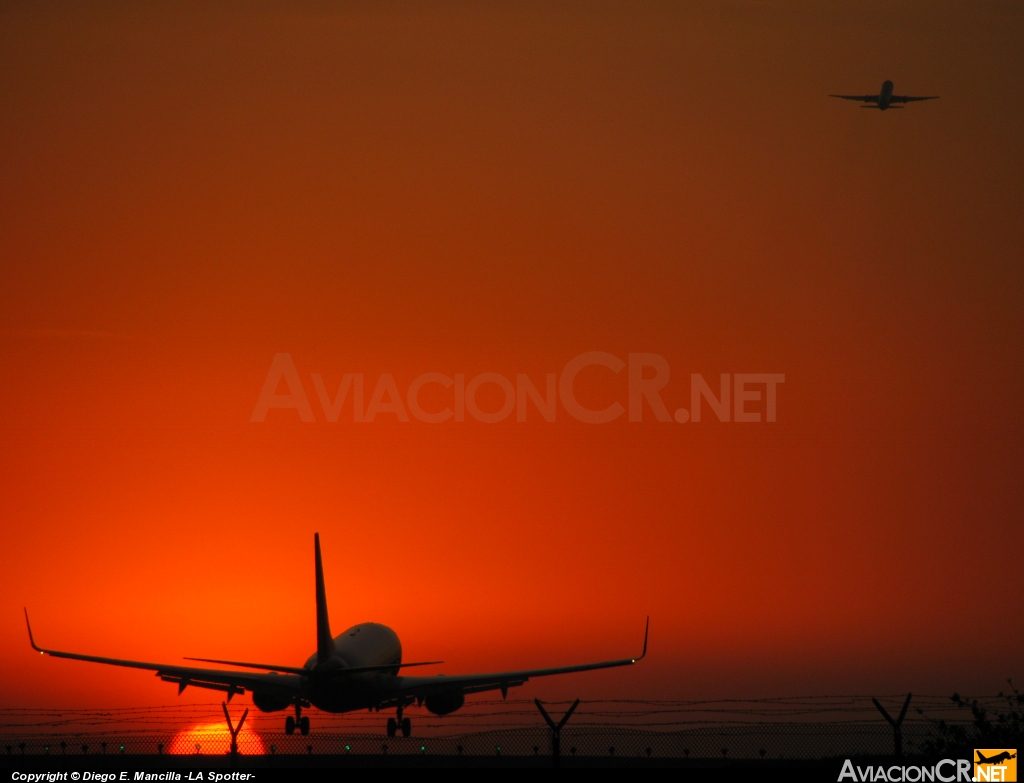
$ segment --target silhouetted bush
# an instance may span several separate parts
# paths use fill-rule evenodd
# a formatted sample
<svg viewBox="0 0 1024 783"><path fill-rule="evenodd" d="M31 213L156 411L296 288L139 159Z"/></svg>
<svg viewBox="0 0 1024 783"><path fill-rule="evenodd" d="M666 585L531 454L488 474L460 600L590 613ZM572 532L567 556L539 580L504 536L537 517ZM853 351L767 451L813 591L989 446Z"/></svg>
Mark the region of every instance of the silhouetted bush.
<svg viewBox="0 0 1024 783"><path fill-rule="evenodd" d="M977 699L964 698L955 692L950 698L958 708L970 712L971 722L948 722L944 720L933 721L931 736L924 744L925 753L947 757L973 757L973 748L1021 748L1024 735L1024 695L1009 681L1010 689L1007 693L1001 692L997 696L1005 701L1005 707L982 706Z"/></svg>

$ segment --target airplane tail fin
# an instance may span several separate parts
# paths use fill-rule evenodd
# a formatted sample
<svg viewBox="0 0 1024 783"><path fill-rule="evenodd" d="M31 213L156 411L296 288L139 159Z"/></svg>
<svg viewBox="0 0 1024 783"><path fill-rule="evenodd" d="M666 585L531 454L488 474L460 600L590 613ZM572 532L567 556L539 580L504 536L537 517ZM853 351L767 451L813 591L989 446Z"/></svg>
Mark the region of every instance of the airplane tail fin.
<svg viewBox="0 0 1024 783"><path fill-rule="evenodd" d="M317 654L318 662L324 662L332 656L334 651L334 642L330 630L323 571L319 534L314 535L315 549L316 607L317 627Z"/></svg>

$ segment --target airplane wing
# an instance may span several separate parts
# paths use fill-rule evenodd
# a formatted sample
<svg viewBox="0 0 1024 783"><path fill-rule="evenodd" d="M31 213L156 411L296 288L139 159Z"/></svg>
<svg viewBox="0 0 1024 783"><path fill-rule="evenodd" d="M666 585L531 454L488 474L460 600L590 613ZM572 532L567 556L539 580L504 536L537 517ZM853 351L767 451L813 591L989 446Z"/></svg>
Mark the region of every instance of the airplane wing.
<svg viewBox="0 0 1024 783"><path fill-rule="evenodd" d="M448 676L444 675L421 677L396 677L397 684L394 694L394 699L387 702L410 697L421 699L431 695L456 691L466 694L495 690L501 690L504 695L510 687L520 686L532 677L540 677L632 665L643 659L647 651L649 624L648 617L642 653L637 657L559 667L492 673Z"/></svg>
<svg viewBox="0 0 1024 783"><path fill-rule="evenodd" d="M921 101L934 99L938 99L940 96L899 96L893 95L890 99L891 102L907 103L908 102Z"/></svg>
<svg viewBox="0 0 1024 783"><path fill-rule="evenodd" d="M834 97L843 99L869 103L878 103L880 99L880 95L840 95L830 94L829 97Z"/></svg>
<svg viewBox="0 0 1024 783"><path fill-rule="evenodd" d="M248 690L255 690L291 698L300 696L302 692L302 677L297 674L284 674L274 673L262 674L173 665L109 658L52 650L39 647L35 642L26 609L25 615L31 647L42 655L153 671L164 681L178 684L180 693L188 686L227 692L229 700L234 694L241 694Z"/></svg>

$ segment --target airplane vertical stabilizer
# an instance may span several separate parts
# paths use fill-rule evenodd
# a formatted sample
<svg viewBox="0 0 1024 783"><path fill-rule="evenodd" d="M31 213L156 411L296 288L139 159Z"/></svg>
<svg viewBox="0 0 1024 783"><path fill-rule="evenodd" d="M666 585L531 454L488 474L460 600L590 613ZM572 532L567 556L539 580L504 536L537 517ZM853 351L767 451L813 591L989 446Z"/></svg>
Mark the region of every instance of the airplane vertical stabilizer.
<svg viewBox="0 0 1024 783"><path fill-rule="evenodd" d="M314 534L315 550L316 605L317 619L317 656L319 663L328 660L334 653L334 642L330 630L323 571L319 534Z"/></svg>

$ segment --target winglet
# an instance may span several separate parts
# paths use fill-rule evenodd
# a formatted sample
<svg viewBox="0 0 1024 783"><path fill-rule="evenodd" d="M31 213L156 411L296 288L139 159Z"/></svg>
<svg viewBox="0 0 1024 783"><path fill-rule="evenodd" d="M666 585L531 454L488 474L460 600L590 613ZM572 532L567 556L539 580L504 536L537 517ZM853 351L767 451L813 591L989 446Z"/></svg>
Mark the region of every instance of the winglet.
<svg viewBox="0 0 1024 783"><path fill-rule="evenodd" d="M331 658L334 652L334 643L330 630L320 544L319 534L315 533L314 537L315 547L316 610L317 626L317 652L318 662L323 662Z"/></svg>
<svg viewBox="0 0 1024 783"><path fill-rule="evenodd" d="M646 656L647 652L648 643L649 627L649 615L646 620L645 631L645 636L643 646L642 654L637 658L633 658L633 664L641 660Z"/></svg>
<svg viewBox="0 0 1024 783"><path fill-rule="evenodd" d="M24 612L27 626L30 643L33 649L41 654L45 654L45 651L35 644L27 610L28 609L23 607Z"/></svg>

